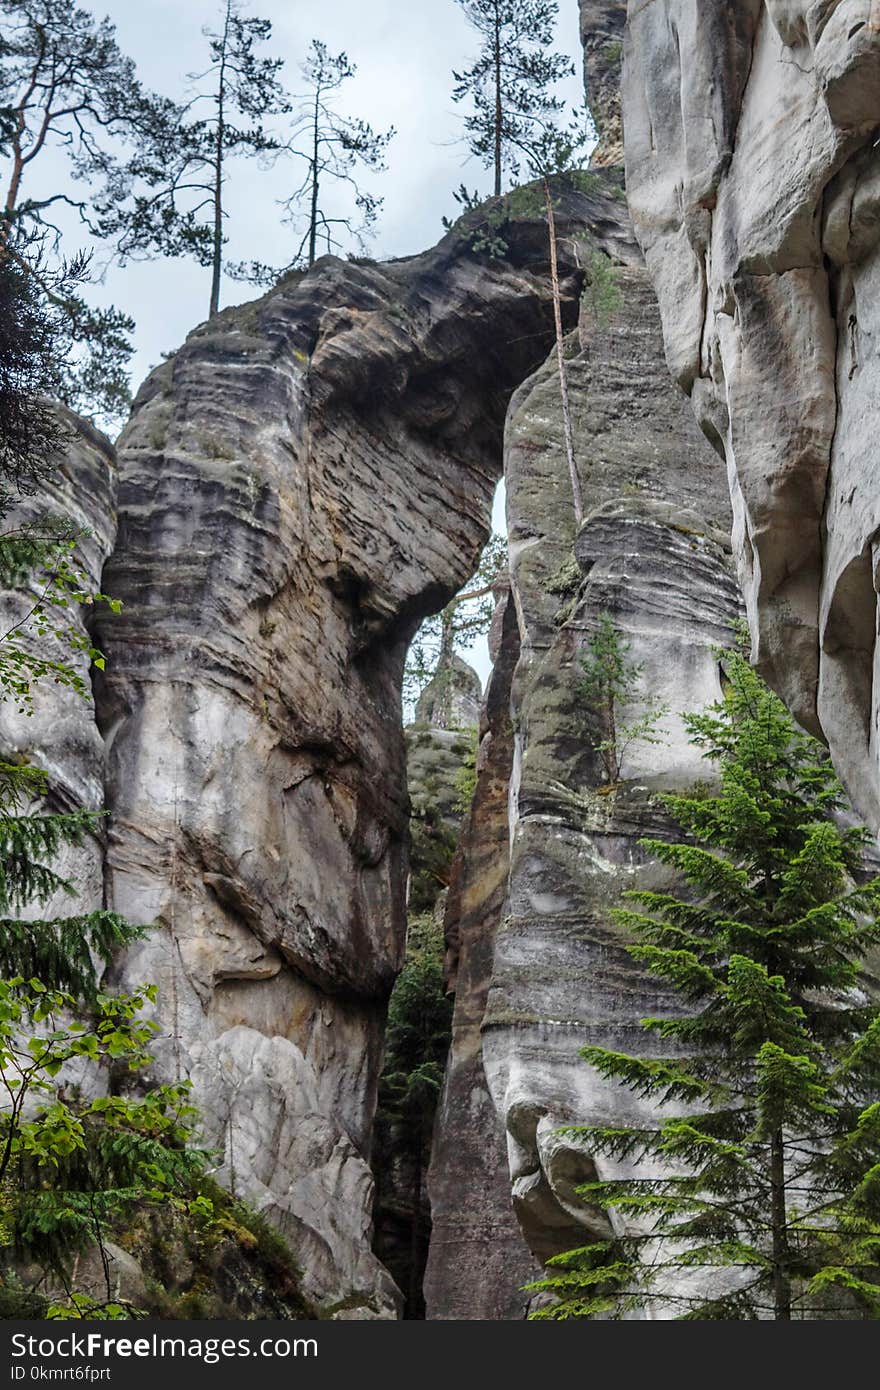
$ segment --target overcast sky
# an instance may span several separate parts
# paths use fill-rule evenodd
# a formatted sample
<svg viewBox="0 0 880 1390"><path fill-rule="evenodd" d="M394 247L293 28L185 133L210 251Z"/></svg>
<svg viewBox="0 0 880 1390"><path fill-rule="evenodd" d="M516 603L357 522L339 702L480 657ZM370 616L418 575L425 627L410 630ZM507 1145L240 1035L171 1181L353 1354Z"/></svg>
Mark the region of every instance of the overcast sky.
<svg viewBox="0 0 880 1390"><path fill-rule="evenodd" d="M451 69L464 67L477 52L478 39L455 0L251 0L245 12L273 21L272 54L286 59L285 82L294 91L298 86L298 68L313 37L323 40L334 54L343 48L359 70L341 91L340 109L368 120L376 129L398 128L389 151L387 174L375 176L367 186L384 195L385 205L369 252L379 258L416 253L435 243L442 231L441 216L456 212L451 192L463 181L482 192L490 192L490 175L474 160L467 161L460 142L462 110L451 101ZM113 20L122 50L135 59L142 81L173 98L185 94L187 73L205 66L207 42L200 30L218 22L222 0L105 0L86 7ZM133 382L136 387L163 351L174 349L207 314L211 273L192 262L163 260L110 269L100 295L127 309L137 321ZM287 163L265 172L244 161L232 167L228 203L228 257L282 264L290 261L292 233L282 225L278 202L298 166ZM561 0L558 45L576 63L577 75L560 86L559 94L572 105L582 102L577 5L571 0ZM226 280L221 303L236 303L260 293L248 286Z"/></svg>

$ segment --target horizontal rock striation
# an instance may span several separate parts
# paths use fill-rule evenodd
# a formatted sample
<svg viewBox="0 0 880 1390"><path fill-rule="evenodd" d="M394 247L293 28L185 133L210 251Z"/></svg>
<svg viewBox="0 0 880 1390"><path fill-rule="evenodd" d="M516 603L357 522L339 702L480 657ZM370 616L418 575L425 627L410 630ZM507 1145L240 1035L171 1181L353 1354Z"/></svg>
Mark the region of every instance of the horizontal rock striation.
<svg viewBox="0 0 880 1390"><path fill-rule="evenodd" d="M558 405L558 384L551 363L516 393L508 420L506 456L512 583L523 645L511 692L516 748L511 796L511 856L506 915L496 937L492 981L483 1023L483 1063L508 1135L512 1200L531 1251L541 1260L605 1231L604 1217L585 1208L574 1189L605 1166L578 1141L558 1134L561 1125L630 1121L642 1103L620 1087L603 1082L578 1056L586 1042L642 1052L651 1046L638 1021L669 1006L654 981L632 964L610 912L627 888L659 879L636 842L641 836L669 829L652 793L689 785L706 772L697 752L686 741L680 715L720 697L716 644L726 644L739 603L727 543L728 505L723 467L708 453L666 377L656 306L643 268L632 264L617 271L623 305L605 330L585 329L580 353L569 362L577 458L588 516L576 535ZM666 706L659 744L635 744L624 758L621 787L610 791L588 735L589 712L578 692L579 658L602 613L607 613L642 669L634 715L653 702Z"/></svg>
<svg viewBox="0 0 880 1390"><path fill-rule="evenodd" d="M519 651L518 624L508 592L500 598L492 633L493 668L480 729L476 789L452 875L446 906L447 976L455 995L452 1043L437 1117L429 1178L432 1230L424 1287L428 1320L510 1320L523 1318L530 1302L522 1287L537 1271L511 1207L505 1128L490 1094L483 1065L480 1034L492 972L494 942L505 904L509 866L509 826L508 805L514 738L510 715L510 687Z"/></svg>
<svg viewBox="0 0 880 1390"><path fill-rule="evenodd" d="M702 429L728 464L734 513L734 544L759 666L805 727L825 738L855 805L875 828L880 828L880 780L876 665L878 496L876 468L880 391L877 345L880 326L880 6L877 0L747 0L743 3L630 0L624 87L627 181L634 222L660 302L669 367L690 398Z"/></svg>
<svg viewBox="0 0 880 1390"><path fill-rule="evenodd" d="M730 507L724 466L702 439L683 398L667 377L657 304L621 202L587 241L587 261L605 254L613 264L620 305L604 325L587 296L578 336L570 335L566 352L577 462L587 515L576 531L555 357L513 394L504 446L512 597L484 729L475 805L453 876L446 917L451 982L457 986L454 1036L430 1173L434 1228L427 1274L428 1317L520 1318L527 1312L529 1266L509 1226L511 1210L533 1258L540 1262L609 1229L575 1192L605 1164L576 1139L558 1133L562 1125L635 1121L643 1103L622 1088L602 1081L579 1057L587 1042L645 1052L653 1045L638 1020L670 1007L657 982L634 965L610 913L627 887L667 882L663 872L646 863L638 838L671 829L653 793L692 785L707 769L686 738L680 716L721 696L716 646L728 643L741 606L730 554ZM589 714L578 691L579 659L602 613L608 613L642 671L635 715L652 701L666 706L659 744L634 745L625 759L621 786L611 789L589 735ZM500 1163L497 1125L504 1131L506 1157ZM469 1268L492 1271L479 1287Z"/></svg>

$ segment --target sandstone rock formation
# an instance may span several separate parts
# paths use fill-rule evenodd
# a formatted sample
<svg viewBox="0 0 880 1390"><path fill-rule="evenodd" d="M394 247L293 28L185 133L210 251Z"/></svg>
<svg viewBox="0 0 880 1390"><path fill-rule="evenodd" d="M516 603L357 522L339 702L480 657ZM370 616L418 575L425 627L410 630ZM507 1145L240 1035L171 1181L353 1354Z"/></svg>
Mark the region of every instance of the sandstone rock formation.
<svg viewBox="0 0 880 1390"><path fill-rule="evenodd" d="M482 686L477 672L454 652L445 655L415 704L415 720L405 728L407 783L411 808L409 871L407 891L407 956L413 975L404 970L398 982L404 1002L396 1012L393 994L389 1007L384 1073L388 1086L380 1084L371 1155L376 1186L374 1250L405 1296L404 1318L424 1318L422 1284L432 1219L427 1187L431 1120L435 1106L426 1094L419 1125L400 1103L400 1067L434 1065L442 1073L448 1041L444 1024L449 1002L443 998L442 925L452 865L462 826L465 792L464 775L473 764ZM423 990L419 1004L413 1003L413 987ZM418 973L428 960L431 974ZM396 1025L399 1051L393 1045Z"/></svg>
<svg viewBox="0 0 880 1390"><path fill-rule="evenodd" d="M159 984L157 1076L191 1076L225 1183L257 1204L291 1241L304 1269L306 1295L347 1317L394 1316L399 1297L370 1249L372 1188L368 1157L386 1000L402 953L408 807L399 709L404 650L421 616L442 606L472 569L485 537L509 393L547 352L553 331L544 226L527 220L510 231L507 259L490 263L474 254L467 222L424 257L382 265L326 259L254 304L227 311L198 330L144 385L120 444L119 534L104 586L125 603L121 615L99 626L108 671L98 690L98 718L106 742L107 798L112 813L106 879L108 903L131 919L159 926L120 963L119 984L151 979ZM572 194L561 213L563 234L603 213L593 198ZM570 318L580 276L567 249L562 290Z"/></svg>
<svg viewBox="0 0 880 1390"><path fill-rule="evenodd" d="M664 1007L655 982L635 968L609 915L624 889L657 873L644 867L638 837L668 827L652 795L658 789L689 785L706 770L684 736L679 714L719 697L719 672L712 645L728 642L739 599L730 564L729 507L724 467L705 445L665 370L657 305L621 203L611 196L588 250L612 258L623 304L604 329L587 311L567 357L577 456L588 515L577 535L563 444L558 380L552 359L514 394L507 421L505 460L512 594L506 639L492 689L510 721L490 705L474 810L446 909L453 981L457 980L455 1029L431 1175L434 1233L426 1283L429 1317L523 1317L528 1299L520 1291L530 1266L510 1226L511 1205L531 1254L540 1261L608 1228L573 1192L596 1171L596 1159L576 1142L558 1137L559 1126L634 1114L640 1103L620 1088L603 1084L578 1056L586 1041L639 1050L650 1046L637 1020ZM609 613L643 669L643 694L668 704L663 745L634 747L624 769L624 785L610 795L587 734L587 714L577 693L578 657L602 612ZM517 654L509 698L503 684L505 667ZM466 1270L490 1270L482 1287ZM497 1142L499 1121L504 1133L506 1157ZM612 196L616 173L605 175Z"/></svg>
<svg viewBox="0 0 880 1390"><path fill-rule="evenodd" d="M584 70L586 98L599 138L590 160L594 167L621 167L624 161L620 82L623 57L623 45L626 16L626 0L579 0L581 38L584 55Z"/></svg>
<svg viewBox="0 0 880 1390"><path fill-rule="evenodd" d="M635 224L659 298L670 370L691 398L701 428L727 462L734 510L734 543L759 665L806 728L824 736L857 809L880 829L880 753L876 669L878 496L876 469L880 392L877 346L880 323L880 8L877 0L748 0L732 6L723 0L630 1L624 93L628 193Z"/></svg>
<svg viewBox="0 0 880 1390"><path fill-rule="evenodd" d="M518 624L510 593L503 594L496 614L490 649L494 665L485 705L477 763L478 781L464 837L455 862L446 906L448 982L455 995L452 1043L437 1117L429 1180L432 1231L424 1289L428 1320L507 1320L523 1318L529 1303L520 1288L538 1269L526 1245L511 1206L504 1125L489 1091L483 1065L480 1033L492 971L494 944L506 899L509 864L509 826L508 805L514 738L510 714L511 681L519 652Z"/></svg>
<svg viewBox="0 0 880 1390"><path fill-rule="evenodd" d="M42 577L35 572L26 588L0 592L3 634L23 622L27 643L47 660L66 662L84 680L84 693L46 678L34 685L31 712L24 718L11 698L0 702L0 754L5 759L30 763L48 773L49 792L46 809L53 813L82 809L98 812L104 807L104 747L97 728L89 684L87 655L49 633L36 639L27 617L43 589ZM80 536L73 560L85 575L85 586L93 593L100 591L103 565L116 537L116 454L109 440L81 418L62 408L63 452L36 496L22 498L11 507L3 524L10 531L46 515L68 521ZM44 904L31 904L29 916L64 917L75 911L89 912L104 906L102 834L87 836L81 846L61 846L56 868L75 890L76 901L61 890ZM84 612L66 609L60 627L85 640Z"/></svg>

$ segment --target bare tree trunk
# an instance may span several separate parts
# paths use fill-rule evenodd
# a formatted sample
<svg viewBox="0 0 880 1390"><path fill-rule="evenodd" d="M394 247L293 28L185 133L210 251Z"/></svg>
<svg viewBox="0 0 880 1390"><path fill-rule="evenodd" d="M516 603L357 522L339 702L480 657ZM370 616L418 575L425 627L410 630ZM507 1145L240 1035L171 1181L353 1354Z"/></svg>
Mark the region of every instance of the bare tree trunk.
<svg viewBox="0 0 880 1390"><path fill-rule="evenodd" d="M788 1270L788 1244L783 1139L782 1130L775 1130L771 1139L771 1219L775 1320L791 1320L791 1286Z"/></svg>
<svg viewBox="0 0 880 1390"><path fill-rule="evenodd" d="M313 266L316 258L319 182L318 164L319 156L319 107L321 87L319 82L316 88L314 117L313 124L313 147L311 171L312 175L308 266Z"/></svg>
<svg viewBox="0 0 880 1390"><path fill-rule="evenodd" d="M561 311L555 219L549 179L545 177L543 183L549 238L551 274L558 369L560 384L566 454L572 489L576 528L580 528L584 515L583 499L575 456L571 413L564 353L564 340Z"/></svg>
<svg viewBox="0 0 880 1390"><path fill-rule="evenodd" d="M497 2L495 8L494 78L495 82L495 119L494 142L494 194L497 198L501 193L502 169L501 165L502 153L502 130L503 112L502 105L501 40L501 23Z"/></svg>
<svg viewBox="0 0 880 1390"><path fill-rule="evenodd" d="M222 201L223 159L225 136L225 69L232 0L227 0L219 76L217 105L218 109L214 167L214 190L213 194L214 214L212 267L212 283L209 316L213 317L219 310L220 287L222 266L222 224L223 216Z"/></svg>

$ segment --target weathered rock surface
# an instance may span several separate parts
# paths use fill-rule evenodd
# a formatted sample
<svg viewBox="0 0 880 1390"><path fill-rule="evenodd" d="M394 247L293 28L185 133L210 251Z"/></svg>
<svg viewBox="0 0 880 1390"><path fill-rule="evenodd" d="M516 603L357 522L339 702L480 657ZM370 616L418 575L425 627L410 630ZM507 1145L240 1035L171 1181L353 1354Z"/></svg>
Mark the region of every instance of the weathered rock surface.
<svg viewBox="0 0 880 1390"><path fill-rule="evenodd" d="M414 724L427 723L451 729L476 728L479 722L482 697L482 686L478 675L470 665L453 652L448 660L444 662L445 669L438 671L426 685L416 703Z"/></svg>
<svg viewBox="0 0 880 1390"><path fill-rule="evenodd" d="M721 695L714 645L726 642L739 607L729 544L729 504L724 466L705 445L665 370L657 305L623 210L618 204L614 236L594 234L593 250L612 255L623 305L603 330L585 312L580 342L571 341L568 364L578 462L588 515L577 535L563 443L558 379L552 359L514 395L508 416L505 465L515 642L520 648L508 702L511 747L488 745L466 851L456 868L446 916L452 959L459 962L456 1028L432 1169L435 1233L428 1271L429 1317L458 1316L467 1302L494 1317L522 1317L524 1301L508 1274L525 1272L520 1246L503 1223L511 1202L527 1245L539 1261L607 1230L604 1217L586 1208L573 1189L604 1166L577 1142L557 1135L564 1124L634 1119L641 1103L619 1087L603 1083L578 1056L587 1041L643 1052L652 1045L638 1021L669 1006L655 982L635 967L609 914L626 887L662 881L637 845L640 835L669 828L651 793L693 783L706 769L684 735L680 715ZM663 744L633 746L623 767L623 785L609 793L577 691L578 658L603 611L609 613L643 670L643 697L667 704ZM507 1191L503 1198L492 1114L482 1103L486 1084L507 1140ZM493 1248L505 1254L492 1268L491 1287L476 1291L463 1270L492 1258ZM507 856L501 849L505 775L509 802L507 884L495 879ZM472 1215L482 1202L486 1219L482 1231ZM481 1138L482 1163L472 1157Z"/></svg>
<svg viewBox="0 0 880 1390"><path fill-rule="evenodd" d="M28 615L45 588L40 573L33 573L27 588L0 592L3 634L20 625L24 644L46 660L64 662L83 680L82 692L47 676L33 686L30 713L23 718L13 697L0 702L0 757L42 768L48 775L49 794L44 808L52 813L82 809L98 812L104 807L104 746L97 728L89 680L90 661L85 651L77 651L66 637L37 636ZM35 496L23 498L10 508L4 523L7 531L36 522L44 515L67 521L79 535L71 561L83 574L86 587L93 593L100 591L102 568L116 536L116 454L109 440L81 418L60 407L64 427L63 456L53 463L50 476ZM30 905L25 914L31 917L63 917L75 912L89 912L104 906L102 834L86 836L82 844L61 846L55 867L76 892L75 900L61 890L45 903ZM60 629L79 641L87 641L84 610L72 606L57 612Z"/></svg>
<svg viewBox="0 0 880 1390"><path fill-rule="evenodd" d="M624 159L620 80L623 58L623 43L626 18L626 0L579 0L581 41L583 45L586 98L599 138L590 160L594 167L623 166Z"/></svg>
<svg viewBox="0 0 880 1390"><path fill-rule="evenodd" d="M386 1090L381 1083L373 1135L372 1164L376 1184L374 1250L405 1296L403 1317L410 1319L424 1318L423 1278L431 1230L431 1212L427 1183L432 1105L427 1103L422 1123L398 1108L400 1067L433 1065L442 1071L445 1058L442 946L444 908L465 809L463 775L474 759L482 684L475 670L453 652L427 685L416 703L416 720L405 728L407 783L411 806L407 941L410 965L430 959L437 998L421 974L422 1001L397 1012L398 1040L409 1034L411 1042L387 1046L385 1060ZM389 1039L396 1023L393 995L389 1010ZM399 983L407 1000L409 988L405 966ZM420 1036L421 1056L412 1041L412 1033ZM431 723L432 715L441 718L442 725Z"/></svg>
<svg viewBox="0 0 880 1390"><path fill-rule="evenodd" d="M669 366L690 397L703 430L728 463L734 512L734 543L759 665L807 729L823 734L856 806L875 828L880 827L879 682L875 679L878 501L876 466L880 395L877 345L880 322L880 4L877 0L749 0L733 6L721 0L630 1L624 93L628 193L635 224L659 298Z"/></svg>
<svg viewBox="0 0 880 1390"><path fill-rule="evenodd" d="M107 871L109 904L132 920L159 924L122 962L118 983L159 983L157 1076L192 1076L211 1142L224 1152L219 1177L261 1207L289 1239L304 1268L306 1293L328 1309L344 1302L347 1316L394 1316L398 1293L370 1250L372 1186L368 1157L385 1007L403 946L407 818L399 691L405 648L421 616L440 607L472 569L486 536L508 394L548 349L552 331L545 230L539 221L516 224L505 262L475 257L465 227L423 257L381 265L325 260L256 303L226 312L194 332L180 351L148 378L120 444L119 538L104 583L126 606L100 629L108 660L97 708L107 747L107 794L112 813ZM595 199L572 194L560 215L569 231L603 212ZM571 316L579 275L570 259L563 267L566 313Z"/></svg>

